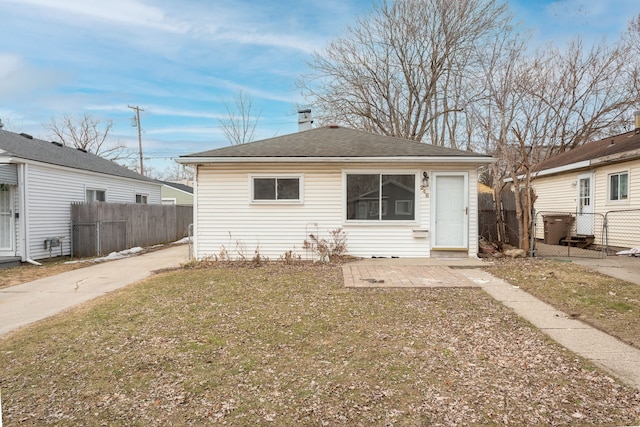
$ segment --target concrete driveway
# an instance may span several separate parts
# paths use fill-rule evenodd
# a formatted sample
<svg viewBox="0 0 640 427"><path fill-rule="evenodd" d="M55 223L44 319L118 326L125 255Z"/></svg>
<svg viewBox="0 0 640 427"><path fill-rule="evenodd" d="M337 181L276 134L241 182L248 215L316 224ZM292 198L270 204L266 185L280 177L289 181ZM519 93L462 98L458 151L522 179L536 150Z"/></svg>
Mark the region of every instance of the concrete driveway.
<svg viewBox="0 0 640 427"><path fill-rule="evenodd" d="M599 272L616 278L640 285L640 257L622 256L609 256L603 259L571 258L571 261L577 264L582 265Z"/></svg>
<svg viewBox="0 0 640 427"><path fill-rule="evenodd" d="M174 245L167 248L128 258L96 264L57 275L6 288L0 289L0 336L26 325L53 315L84 302L151 276L157 270L178 267L188 259L188 245Z"/></svg>

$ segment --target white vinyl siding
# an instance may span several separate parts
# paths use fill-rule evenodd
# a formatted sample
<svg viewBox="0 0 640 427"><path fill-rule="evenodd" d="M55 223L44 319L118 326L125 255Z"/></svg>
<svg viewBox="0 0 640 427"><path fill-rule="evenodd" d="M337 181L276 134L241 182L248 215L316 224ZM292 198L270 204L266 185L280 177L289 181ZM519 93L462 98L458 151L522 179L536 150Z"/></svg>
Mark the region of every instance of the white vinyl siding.
<svg viewBox="0 0 640 427"><path fill-rule="evenodd" d="M633 161L599 167L593 170L593 178L592 182L594 198L592 202L595 215L603 215L611 211L640 209L640 160ZM569 213L575 213L577 208L578 187L578 176L586 172L581 171L536 178L533 183L537 198L534 206L538 215L544 212ZM636 246L640 238L640 228L633 226L633 230L610 227L608 238L611 246L629 247ZM609 200L610 175L628 171L628 199L621 201L613 201ZM542 220L538 217L538 226L535 238L544 239L544 232ZM597 241L603 241L602 227L595 227L593 231ZM596 217L596 224L601 223Z"/></svg>
<svg viewBox="0 0 640 427"><path fill-rule="evenodd" d="M160 184L86 172L59 167L50 167L31 164L26 166L27 173L26 194L26 199L29 257L33 259L41 259L49 256L49 251L44 249L44 240L49 237L64 236L62 252L67 256L70 252L70 237L71 233L70 214L70 203L85 203L86 188L105 189L107 202L118 203L134 203L136 193L143 192L149 194L149 203L160 204ZM59 248L55 248L56 254L60 253Z"/></svg>
<svg viewBox="0 0 640 427"><path fill-rule="evenodd" d="M595 201L595 212L603 214L610 212L640 209L640 160L634 161L611 165L597 169L594 197ZM637 247L640 240L640 229L635 222L635 218L638 218L638 214L621 213L621 214L612 213L608 216L611 220L608 236L609 245L614 247L625 248ZM626 200L614 201L609 200L609 183L611 174L621 173L620 172L628 173L628 197Z"/></svg>
<svg viewBox="0 0 640 427"><path fill-rule="evenodd" d="M381 222L352 224L346 221L343 179L345 172L377 170L384 174L388 170L421 176L422 170L432 170L429 165L408 164L400 166L384 164L368 165L304 163L296 164L234 164L200 165L197 169L196 195L197 199L194 215L196 219L195 256L200 259L211 257L229 256L233 259L245 258L250 260L257 253L276 261L289 250L307 260L314 256L303 249L303 242L312 233L328 240L331 230L342 228L347 237L347 251L350 255L360 257L382 256L415 257L428 257L430 252L429 239L415 237L414 229L428 229L430 220L428 190L421 191L415 206L415 221L387 224ZM298 204L251 203L251 193L250 176L260 176L301 175L301 191L304 195L303 202ZM473 184L470 190L470 208L474 214L469 233L470 243L469 254L474 257L477 252L477 190ZM451 170L461 170L469 173L470 182L476 183L477 175L474 166L464 165L457 168L452 164Z"/></svg>

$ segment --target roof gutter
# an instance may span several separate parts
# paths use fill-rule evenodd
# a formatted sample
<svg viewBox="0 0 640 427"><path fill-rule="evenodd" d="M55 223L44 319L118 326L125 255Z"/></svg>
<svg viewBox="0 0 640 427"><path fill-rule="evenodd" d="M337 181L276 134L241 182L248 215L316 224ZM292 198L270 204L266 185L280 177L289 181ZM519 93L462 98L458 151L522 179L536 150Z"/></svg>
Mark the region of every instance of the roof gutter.
<svg viewBox="0 0 640 427"><path fill-rule="evenodd" d="M533 176L538 177L566 172L581 169L590 167L592 163L589 159L584 161L578 162L570 164L548 169L537 172L532 173Z"/></svg>
<svg viewBox="0 0 640 427"><path fill-rule="evenodd" d="M214 164L237 163L344 163L378 163L383 162L404 163L427 162L431 163L442 162L471 163L475 164L480 163L486 164L493 163L497 159L490 157L468 157L446 156L437 157L433 156L427 157L397 156L399 157L181 157L174 160L180 164Z"/></svg>

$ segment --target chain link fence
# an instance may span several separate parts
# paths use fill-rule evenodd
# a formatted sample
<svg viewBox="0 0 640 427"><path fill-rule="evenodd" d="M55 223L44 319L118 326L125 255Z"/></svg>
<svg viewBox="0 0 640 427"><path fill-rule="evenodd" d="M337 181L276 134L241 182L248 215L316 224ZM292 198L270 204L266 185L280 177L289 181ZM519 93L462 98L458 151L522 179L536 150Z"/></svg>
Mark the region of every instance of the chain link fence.
<svg viewBox="0 0 640 427"><path fill-rule="evenodd" d="M631 248L640 247L640 209L631 209L627 210L623 210L609 211L605 216L605 238L606 254L612 255L619 251L626 250Z"/></svg>
<svg viewBox="0 0 640 427"><path fill-rule="evenodd" d="M578 214L574 212L559 212L546 211L536 213L532 232L533 252L536 257L570 257L593 258L603 258L607 252L605 224L606 224L605 215L601 214L588 213Z"/></svg>

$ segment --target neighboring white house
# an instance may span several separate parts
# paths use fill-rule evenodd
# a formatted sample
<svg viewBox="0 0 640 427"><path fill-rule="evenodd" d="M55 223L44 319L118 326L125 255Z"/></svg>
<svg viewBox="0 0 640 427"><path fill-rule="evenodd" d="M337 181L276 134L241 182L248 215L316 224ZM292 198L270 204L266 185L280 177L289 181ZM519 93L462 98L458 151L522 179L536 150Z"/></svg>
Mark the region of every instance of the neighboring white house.
<svg viewBox="0 0 640 427"><path fill-rule="evenodd" d="M51 255L70 254L71 231L70 216L71 203L81 203L95 200L122 203L140 203L161 204L161 184L96 155L58 143L40 140L27 135L0 130L0 258L18 258L23 261L49 257L51 241L61 237L61 245L51 249Z"/></svg>
<svg viewBox="0 0 640 427"><path fill-rule="evenodd" d="M571 213L575 218L570 233L580 236L593 236L596 242L605 242L604 229L604 215L607 215L608 225L607 245L614 247L626 248L640 245L640 132L636 130L588 143L551 158L535 167L533 187L537 196L535 207L537 213ZM542 239L543 228L538 226L536 238Z"/></svg>
<svg viewBox="0 0 640 427"><path fill-rule="evenodd" d="M427 257L441 255L476 257L478 244L477 187L478 167L494 161L490 156L332 126L328 126L264 140L182 156L178 163L195 165L194 256L199 259L227 254L232 258L253 257L256 251L271 259L277 259L289 251L304 258L310 256L302 247L310 233L329 240L331 230L342 229L346 234L348 255L360 257Z"/></svg>

